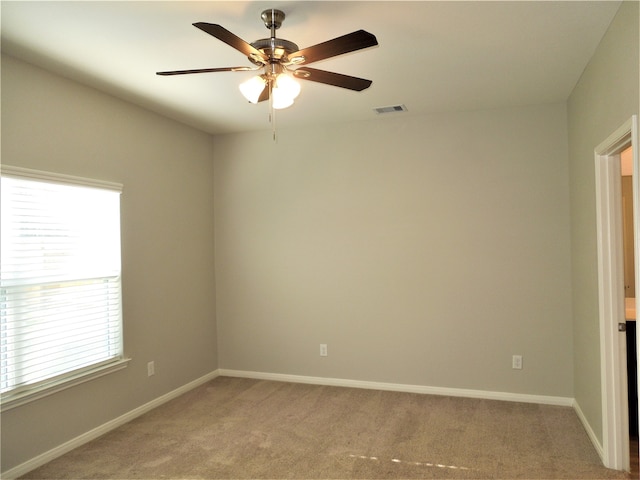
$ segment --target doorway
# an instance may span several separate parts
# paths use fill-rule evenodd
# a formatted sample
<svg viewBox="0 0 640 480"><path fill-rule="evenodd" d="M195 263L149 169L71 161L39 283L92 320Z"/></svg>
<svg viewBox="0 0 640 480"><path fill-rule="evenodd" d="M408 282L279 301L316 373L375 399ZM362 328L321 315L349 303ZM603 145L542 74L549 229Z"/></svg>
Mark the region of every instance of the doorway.
<svg viewBox="0 0 640 480"><path fill-rule="evenodd" d="M633 116L595 149L596 178L597 223L600 335L603 440L602 450L604 463L608 468L630 471L630 417L637 419L638 408L634 405L634 412L630 416L629 386L637 385L637 370L633 384L628 378L626 319L628 305L635 315L637 301L636 296L625 298L625 290L624 260L624 236L622 192L622 169L621 154L631 147L631 164L634 172L639 172L638 149L638 129L637 116ZM638 250L640 238L638 234L639 218L639 174L631 175L633 251L634 288L639 284Z"/></svg>
<svg viewBox="0 0 640 480"><path fill-rule="evenodd" d="M620 153L621 169L621 180L623 243L624 284L625 300L626 346L627 368L627 387L631 472L637 475L638 471L638 389L636 325L637 325L635 282L635 248L634 233L636 229L634 225L633 190L633 176L639 174L633 170L633 156L632 147L630 146Z"/></svg>

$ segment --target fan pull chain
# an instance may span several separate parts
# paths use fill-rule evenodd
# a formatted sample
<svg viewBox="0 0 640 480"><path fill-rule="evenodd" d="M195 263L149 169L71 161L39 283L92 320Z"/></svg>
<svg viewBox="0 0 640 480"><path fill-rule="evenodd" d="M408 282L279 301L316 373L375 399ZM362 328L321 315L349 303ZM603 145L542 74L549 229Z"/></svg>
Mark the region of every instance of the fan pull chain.
<svg viewBox="0 0 640 480"><path fill-rule="evenodd" d="M276 117L275 110L274 109L271 116L272 130L272 134L273 140L276 144L277 142L277 134L276 121Z"/></svg>
<svg viewBox="0 0 640 480"><path fill-rule="evenodd" d="M269 120L272 126L272 136L274 143L277 143L276 119L275 110L273 104L272 85L270 81L269 86Z"/></svg>

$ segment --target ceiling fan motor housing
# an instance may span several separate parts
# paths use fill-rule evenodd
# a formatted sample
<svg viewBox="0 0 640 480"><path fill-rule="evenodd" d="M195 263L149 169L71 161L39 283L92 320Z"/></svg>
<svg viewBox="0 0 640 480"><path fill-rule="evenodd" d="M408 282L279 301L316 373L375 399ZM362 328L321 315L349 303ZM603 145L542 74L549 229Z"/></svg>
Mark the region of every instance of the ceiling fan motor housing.
<svg viewBox="0 0 640 480"><path fill-rule="evenodd" d="M279 38L266 38L257 40L250 45L262 52L273 61L279 61L291 53L299 50L298 46L293 42ZM256 62L250 55L248 59L254 63L262 64L265 62Z"/></svg>

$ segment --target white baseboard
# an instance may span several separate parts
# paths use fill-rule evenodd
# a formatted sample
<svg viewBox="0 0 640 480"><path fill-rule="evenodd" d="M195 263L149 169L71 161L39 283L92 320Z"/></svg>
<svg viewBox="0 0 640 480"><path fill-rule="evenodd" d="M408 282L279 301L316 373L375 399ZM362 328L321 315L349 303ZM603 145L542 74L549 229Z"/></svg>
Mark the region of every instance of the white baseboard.
<svg viewBox="0 0 640 480"><path fill-rule="evenodd" d="M104 434L187 392L221 375L218 369L153 400L83 434L27 461L1 474L2 480L11 480L21 476L35 469Z"/></svg>
<svg viewBox="0 0 640 480"><path fill-rule="evenodd" d="M238 377L287 382L369 389L449 396L485 399L564 406L574 406L573 398L488 391L415 385L376 382L328 378L246 371L219 369L218 371L220 376Z"/></svg>
<svg viewBox="0 0 640 480"><path fill-rule="evenodd" d="M577 401L574 400L573 407L583 426L588 436L602 461L604 461L604 449L580 407Z"/></svg>

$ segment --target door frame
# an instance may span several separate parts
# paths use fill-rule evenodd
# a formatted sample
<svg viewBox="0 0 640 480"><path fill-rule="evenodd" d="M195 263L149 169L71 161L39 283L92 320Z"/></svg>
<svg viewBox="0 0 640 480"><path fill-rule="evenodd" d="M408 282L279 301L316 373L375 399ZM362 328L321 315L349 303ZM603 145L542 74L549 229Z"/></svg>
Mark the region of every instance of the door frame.
<svg viewBox="0 0 640 480"><path fill-rule="evenodd" d="M638 120L635 114L595 149L598 268L599 312L601 373L603 446L603 462L606 467L619 470L630 470L626 352L626 338L618 330L618 324L625 321L621 196L620 152L631 144L633 155L633 181L635 274L636 284L640 285L639 231L640 221L639 201L640 193L640 166L638 158ZM639 299L636 293L636 312Z"/></svg>

